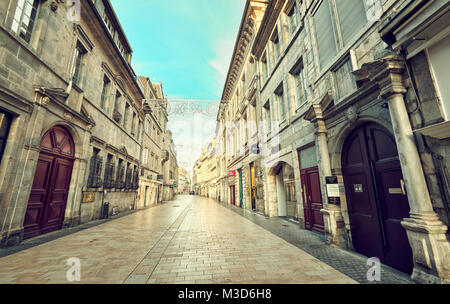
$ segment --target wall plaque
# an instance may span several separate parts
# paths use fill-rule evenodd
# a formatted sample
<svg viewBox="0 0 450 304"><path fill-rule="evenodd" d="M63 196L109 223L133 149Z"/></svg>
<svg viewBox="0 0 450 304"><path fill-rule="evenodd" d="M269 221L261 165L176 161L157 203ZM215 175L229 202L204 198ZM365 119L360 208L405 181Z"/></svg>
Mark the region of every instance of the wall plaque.
<svg viewBox="0 0 450 304"><path fill-rule="evenodd" d="M95 192L84 192L83 195L83 203L91 203L95 201Z"/></svg>
<svg viewBox="0 0 450 304"><path fill-rule="evenodd" d="M329 203L339 205L340 203L340 188L338 182L337 176L332 176L330 177L325 177L326 182L326 186L328 201Z"/></svg>

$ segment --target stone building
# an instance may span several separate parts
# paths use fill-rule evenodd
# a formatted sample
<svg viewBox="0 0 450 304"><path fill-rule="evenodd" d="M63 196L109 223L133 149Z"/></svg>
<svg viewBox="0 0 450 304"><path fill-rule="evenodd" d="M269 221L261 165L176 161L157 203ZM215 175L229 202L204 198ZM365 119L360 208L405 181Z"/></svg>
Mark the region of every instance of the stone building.
<svg viewBox="0 0 450 304"><path fill-rule="evenodd" d="M222 96L222 100L217 117L218 125L216 135L219 141L218 145L220 149L219 163L220 167L218 182L220 200L252 210L264 211L262 178L259 174L261 165L258 154L257 107L258 92L257 65L250 51L255 39L267 5L268 1L247 1L244 11L230 66Z"/></svg>
<svg viewBox="0 0 450 304"><path fill-rule="evenodd" d="M297 220L302 228L325 234L326 240L330 245L356 251L369 257L377 257L384 263L409 274L418 282L450 282L450 250L448 238L449 209L448 192L448 156L449 138L448 117L449 93L445 85L449 78L447 66L449 59L449 1L393 0L357 1L327 0L319 1L275 0L270 2L248 1L241 24L218 115L219 134L224 153L218 157L227 165L221 172L222 201L263 212L268 216L280 216ZM260 208L246 189L252 189L262 183L262 203ZM264 13L262 20L248 17L256 3ZM255 162L255 175L247 178L246 169ZM239 171L242 167L242 183Z"/></svg>
<svg viewBox="0 0 450 304"><path fill-rule="evenodd" d="M167 126L167 100L164 100L162 92L162 84L153 84L148 77L138 77L144 88L145 101L143 106L143 110L146 115L145 117L143 131L143 148L142 163L138 201L138 208L155 205L162 202L163 198L163 170L164 158L163 154L164 148L164 136Z"/></svg>
<svg viewBox="0 0 450 304"><path fill-rule="evenodd" d="M26 239L66 227L70 227L99 218L104 215L104 203L110 203L109 214L137 208L137 203L145 113L142 102L145 97L144 87L131 67L132 49L108 0L81 1L80 10L60 1L16 0L0 1L0 120L1 124L0 211L1 246L15 245Z"/></svg>
<svg viewBox="0 0 450 304"><path fill-rule="evenodd" d="M179 167L178 170L178 192L179 194L183 194L185 195L190 194L192 184L191 182L191 178L189 172L185 169L181 167Z"/></svg>
<svg viewBox="0 0 450 304"><path fill-rule="evenodd" d="M195 194L206 197L217 199L219 200L220 194L217 181L219 169L217 160L218 156L216 144L216 137L213 137L205 146L202 150L201 156L194 166L193 181L193 185Z"/></svg>

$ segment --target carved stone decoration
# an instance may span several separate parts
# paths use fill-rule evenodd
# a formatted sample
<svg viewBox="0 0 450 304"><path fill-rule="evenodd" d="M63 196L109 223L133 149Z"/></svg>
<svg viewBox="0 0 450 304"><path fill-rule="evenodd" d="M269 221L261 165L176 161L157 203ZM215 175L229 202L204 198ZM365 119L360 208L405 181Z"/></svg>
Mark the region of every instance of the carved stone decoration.
<svg viewBox="0 0 450 304"><path fill-rule="evenodd" d="M359 115L358 110L355 106L350 106L346 111L345 116L347 120L351 123L353 123L357 121Z"/></svg>
<svg viewBox="0 0 450 304"><path fill-rule="evenodd" d="M66 111L63 115L65 119L69 121L73 120L74 116L70 113Z"/></svg>
<svg viewBox="0 0 450 304"><path fill-rule="evenodd" d="M51 4L51 10L54 12L56 12L58 7L58 5L56 1L53 1Z"/></svg>

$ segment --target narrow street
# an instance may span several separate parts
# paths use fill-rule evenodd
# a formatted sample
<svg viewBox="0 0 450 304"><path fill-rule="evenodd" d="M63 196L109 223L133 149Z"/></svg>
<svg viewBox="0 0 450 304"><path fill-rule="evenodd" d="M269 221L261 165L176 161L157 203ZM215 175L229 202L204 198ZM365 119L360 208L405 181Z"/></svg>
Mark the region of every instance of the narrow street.
<svg viewBox="0 0 450 304"><path fill-rule="evenodd" d="M225 207L214 200L195 196L179 196L174 201L138 212L68 235L52 240L31 248L5 256L6 250L0 251L0 284L11 283L68 283L66 274L70 267L66 262L71 258L79 258L81 265L81 284L120 284L155 284L240 283L244 284L273 283L330 283L334 284L367 283L366 274L367 270L366 259L349 252L327 246L318 234L299 229L297 225L279 218L271 219L237 208ZM409 277L383 265L381 283L409 283ZM39 243L46 236L23 243Z"/></svg>
<svg viewBox="0 0 450 304"><path fill-rule="evenodd" d="M240 215L210 199L190 196L180 196L174 201L129 215L43 244L5 257L0 259L0 283L68 283L66 274L70 267L66 263L69 258L79 258L81 263L81 283L130 283L134 284L177 283L351 283L355 281Z"/></svg>

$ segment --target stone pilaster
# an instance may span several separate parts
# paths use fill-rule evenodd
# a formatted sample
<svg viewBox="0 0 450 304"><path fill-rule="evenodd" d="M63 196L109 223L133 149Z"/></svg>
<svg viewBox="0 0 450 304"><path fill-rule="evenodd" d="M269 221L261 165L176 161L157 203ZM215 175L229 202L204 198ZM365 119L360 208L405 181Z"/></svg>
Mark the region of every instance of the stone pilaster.
<svg viewBox="0 0 450 304"><path fill-rule="evenodd" d="M328 132L323 115L323 111L331 104L332 98L332 93L328 91L319 104L313 104L305 115L305 119L315 124L316 130L316 146L318 154L318 162L320 178L323 190L325 183L325 177L332 176L330 155L328 145ZM347 248L345 225L340 206L328 203L328 199L326 195L326 191L322 191L323 204L323 208L321 211L324 217L325 233L326 242L333 247Z"/></svg>
<svg viewBox="0 0 450 304"><path fill-rule="evenodd" d="M376 62L367 64L364 68L368 71L371 79L379 84L381 90L380 94L382 98L389 100L389 109L407 193L410 209L410 217L403 220L402 225L406 230L413 253L414 259L414 270L412 276L413 280L423 283L450 283L450 245L446 237L447 226L442 223L433 209L420 158L409 119L403 95L407 92L403 85L403 78L404 62L402 58L391 56Z"/></svg>

